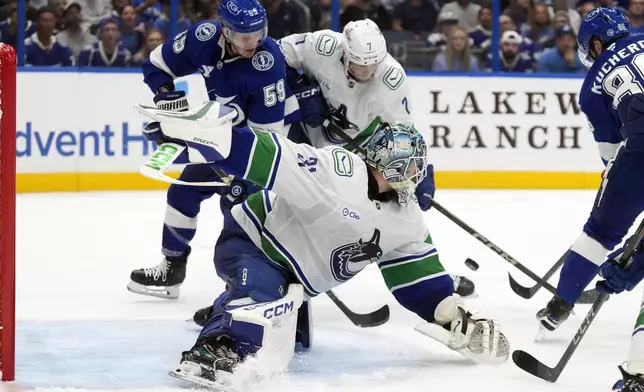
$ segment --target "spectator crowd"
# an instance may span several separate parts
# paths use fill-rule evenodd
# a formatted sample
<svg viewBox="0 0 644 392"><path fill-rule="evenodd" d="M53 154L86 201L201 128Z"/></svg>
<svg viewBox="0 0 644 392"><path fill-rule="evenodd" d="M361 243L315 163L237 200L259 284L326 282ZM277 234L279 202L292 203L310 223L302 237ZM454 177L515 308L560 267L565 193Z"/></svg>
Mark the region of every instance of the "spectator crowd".
<svg viewBox="0 0 644 392"><path fill-rule="evenodd" d="M501 72L583 73L587 71L577 56L576 35L582 18L596 6L617 6L630 19L632 34L644 34L644 0L340 0L340 29L350 21L369 18L376 22L387 38L389 52L407 69L440 72L467 72L490 71L492 67L492 27L497 23L500 31L499 55ZM171 0L0 0L0 42L16 46L18 23L18 1L24 1L26 13L24 29L25 66L129 67L140 65L151 51L171 36ZM295 33L331 28L331 0L260 0L268 14L268 35L276 39ZM178 0L177 32L183 31L196 21L217 18L218 0ZM492 18L491 1L499 1L502 11L497 21Z"/></svg>

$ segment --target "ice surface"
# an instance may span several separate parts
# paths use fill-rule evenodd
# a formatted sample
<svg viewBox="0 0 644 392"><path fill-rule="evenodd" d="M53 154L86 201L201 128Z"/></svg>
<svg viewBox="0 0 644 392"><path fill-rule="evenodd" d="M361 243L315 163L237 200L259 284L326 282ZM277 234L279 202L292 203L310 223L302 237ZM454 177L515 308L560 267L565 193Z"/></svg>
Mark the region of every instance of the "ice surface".
<svg viewBox="0 0 644 392"><path fill-rule="evenodd" d="M120 192L112 193L27 194L18 196L17 285L17 382L3 387L18 390L71 391L67 388L138 391L174 391L187 385L166 375L178 361L182 351L190 348L199 330L186 320L198 308L208 305L223 286L214 273L211 251L221 225L217 199L204 203L186 279L180 299L171 301L134 295L125 290L131 269L156 265L160 260L160 238L166 198L163 192ZM335 291L354 311L371 311L387 303L392 307L391 321L380 327L368 329L355 328L325 296L314 299L314 349L297 354L288 372L262 382L247 390L260 391L480 391L511 392L574 391L609 391L619 374L616 366L626 359L630 334L639 309L641 291L615 296L605 305L558 383L553 386L517 369L512 362L497 367L476 365L412 330L422 320L397 305L385 287L377 269L369 268ZM594 198L594 191L440 191L436 196L444 206L535 271L543 274L577 238ZM473 278L480 296L469 301L469 305L499 319L514 349L525 349L553 367L588 310L588 306L577 306L576 313L561 329L537 345L532 343L537 329L534 313L551 297L543 290L529 302L513 294L507 282L507 270L521 282L529 285L531 281L434 210L426 217L444 264L450 270ZM470 271L462 263L469 256L481 265L477 272Z"/></svg>

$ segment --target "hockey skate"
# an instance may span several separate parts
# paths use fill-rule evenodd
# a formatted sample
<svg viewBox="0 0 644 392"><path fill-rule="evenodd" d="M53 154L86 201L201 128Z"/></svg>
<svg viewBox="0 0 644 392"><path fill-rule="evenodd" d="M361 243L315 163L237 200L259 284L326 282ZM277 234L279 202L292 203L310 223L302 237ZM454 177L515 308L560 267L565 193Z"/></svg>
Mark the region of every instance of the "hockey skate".
<svg viewBox="0 0 644 392"><path fill-rule="evenodd" d="M556 295L548 302L546 307L538 312L536 316L543 327L549 331L553 331L557 329L559 325L567 319L573 310L573 305L566 303L563 299Z"/></svg>
<svg viewBox="0 0 644 392"><path fill-rule="evenodd" d="M470 296L474 293L475 289L475 285L473 281L463 276L454 275L450 275L454 282L454 291L462 297L466 297Z"/></svg>
<svg viewBox="0 0 644 392"><path fill-rule="evenodd" d="M633 375L627 372L622 366L618 366L619 369L623 377L623 379L617 381L614 385L612 390L615 392L644 392L644 375L640 374Z"/></svg>
<svg viewBox="0 0 644 392"><path fill-rule="evenodd" d="M159 264L153 267L140 269L132 271L130 278L131 282L127 284L127 289L132 292L139 294L161 298L174 299L178 298L180 293L179 288L185 279L186 273L186 265L187 257L190 252L190 247L182 256L174 258L168 257L164 258Z"/></svg>
<svg viewBox="0 0 644 392"><path fill-rule="evenodd" d="M239 356L232 350L233 344L232 338L228 335L220 335L215 337L211 337L199 342L189 351L183 352L181 362L176 368L169 372L170 376L202 386L207 388L222 391L228 390L226 382L229 381L233 371L240 362Z"/></svg>

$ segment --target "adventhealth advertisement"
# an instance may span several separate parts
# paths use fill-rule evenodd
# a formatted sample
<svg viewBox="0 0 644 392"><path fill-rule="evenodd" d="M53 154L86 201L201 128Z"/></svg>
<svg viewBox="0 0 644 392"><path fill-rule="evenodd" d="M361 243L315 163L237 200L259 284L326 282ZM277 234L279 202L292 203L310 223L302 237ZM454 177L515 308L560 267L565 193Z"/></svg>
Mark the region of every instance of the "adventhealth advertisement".
<svg viewBox="0 0 644 392"><path fill-rule="evenodd" d="M583 79L504 78L486 77L422 77L409 76L411 106L417 127L425 135L429 148L430 161L436 166L438 186L463 188L510 187L596 187L594 178L603 168L585 118L578 107L578 90ZM143 82L143 75L135 73L62 73L20 72L18 76L18 112L17 125L18 189L23 191L115 189L143 189L163 187L163 183L152 185L136 171L154 150L154 144L143 139L141 130L147 121L132 107L136 103L152 105L152 93ZM178 88L187 91L190 104L196 104L207 98L201 75L193 75L177 81Z"/></svg>

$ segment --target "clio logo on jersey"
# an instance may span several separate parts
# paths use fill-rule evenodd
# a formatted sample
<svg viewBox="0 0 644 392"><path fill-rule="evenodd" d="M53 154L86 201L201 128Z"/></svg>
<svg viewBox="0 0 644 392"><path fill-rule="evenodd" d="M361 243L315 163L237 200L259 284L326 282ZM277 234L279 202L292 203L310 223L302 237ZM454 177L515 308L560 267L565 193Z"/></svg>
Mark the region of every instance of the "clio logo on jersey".
<svg viewBox="0 0 644 392"><path fill-rule="evenodd" d="M353 219L358 220L360 219L359 215L355 212L347 208L344 208L342 211L342 215Z"/></svg>
<svg viewBox="0 0 644 392"><path fill-rule="evenodd" d="M312 88L304 91L297 92L295 93L296 99L300 99L313 97L321 91L319 86L316 86Z"/></svg>

